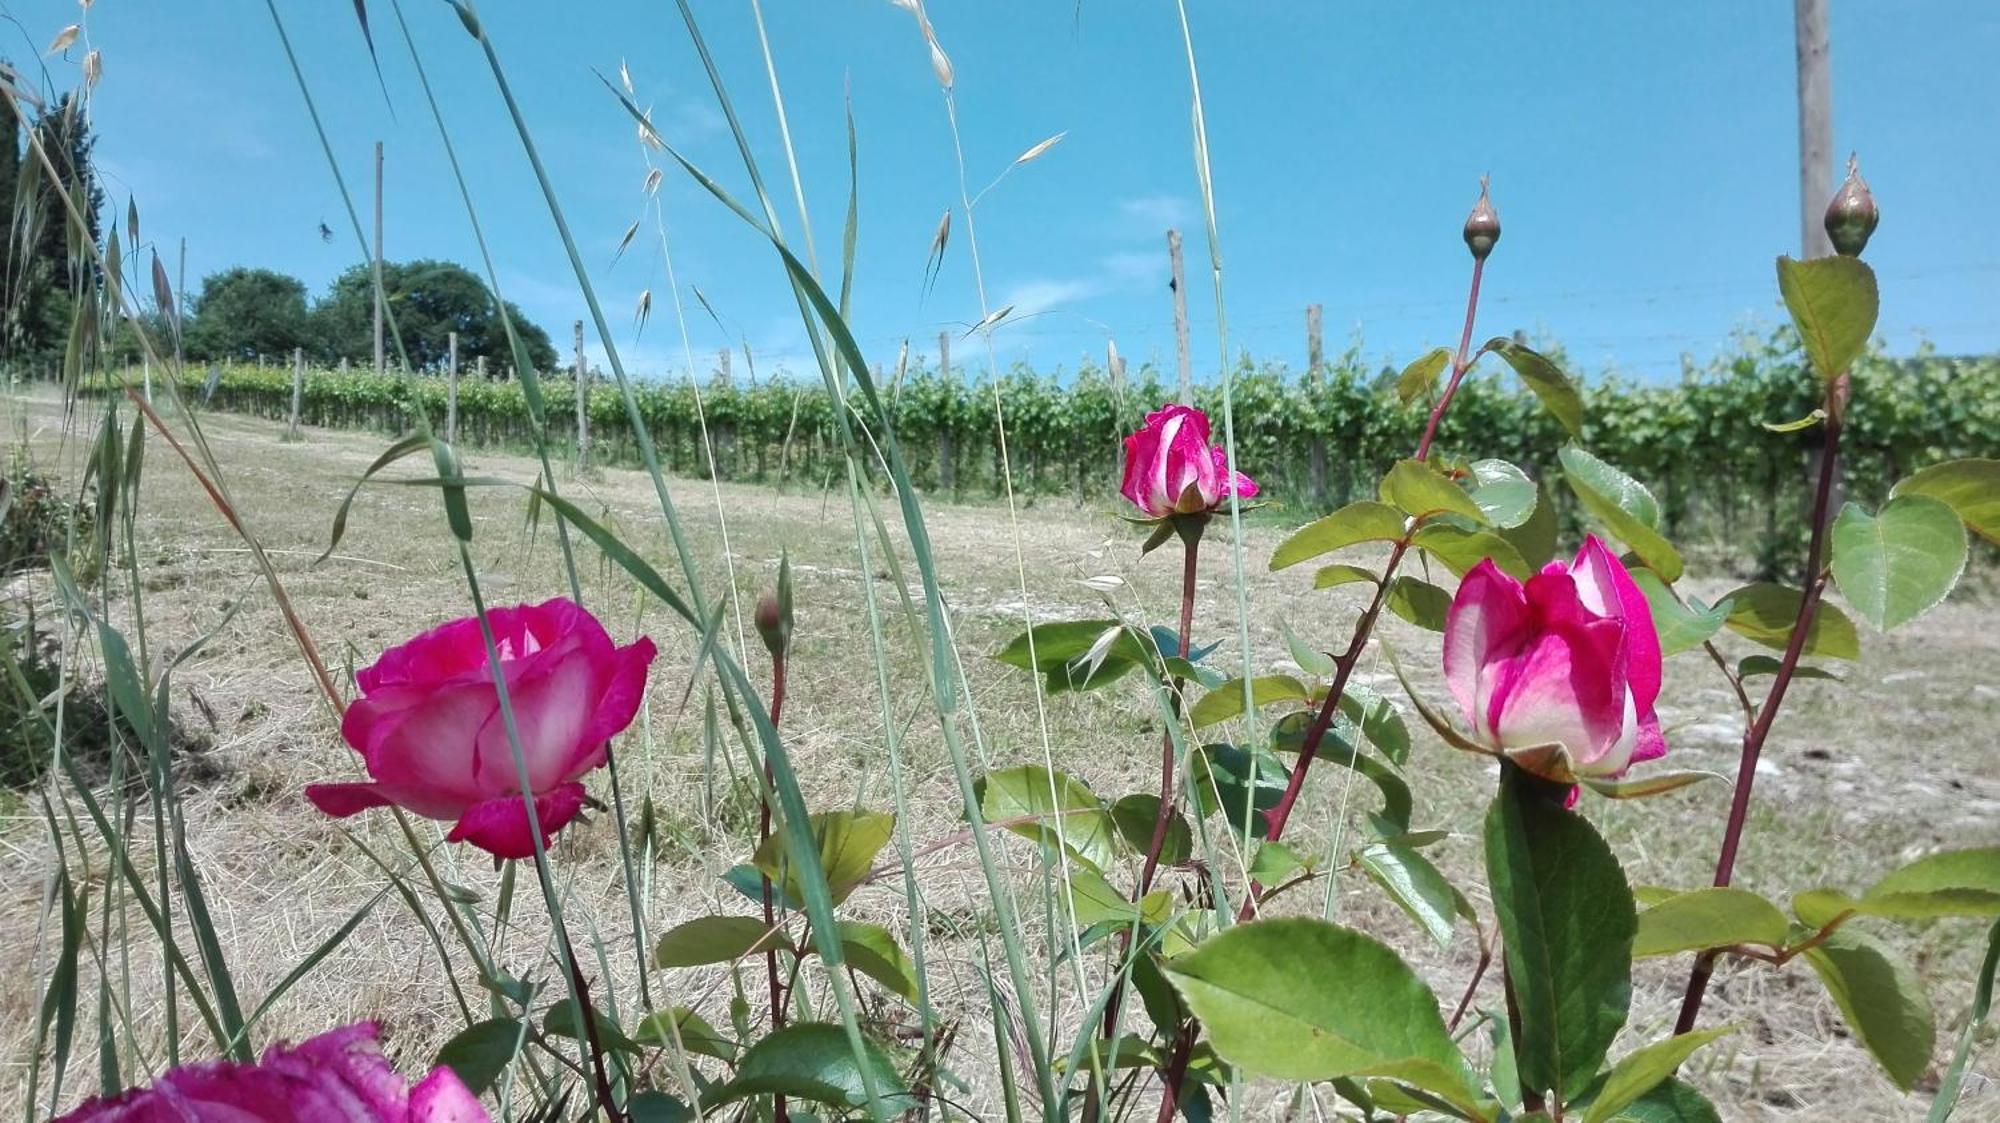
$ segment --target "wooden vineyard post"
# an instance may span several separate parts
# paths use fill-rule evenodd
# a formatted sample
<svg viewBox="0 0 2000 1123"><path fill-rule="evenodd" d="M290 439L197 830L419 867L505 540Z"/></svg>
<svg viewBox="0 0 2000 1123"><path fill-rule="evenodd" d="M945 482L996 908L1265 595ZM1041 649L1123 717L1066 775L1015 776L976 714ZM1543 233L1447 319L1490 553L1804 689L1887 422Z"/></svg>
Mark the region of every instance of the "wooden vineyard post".
<svg viewBox="0 0 2000 1123"><path fill-rule="evenodd" d="M457 444L458 396L459 372L458 337L457 332L450 332L448 338L446 442L452 444Z"/></svg>
<svg viewBox="0 0 2000 1123"><path fill-rule="evenodd" d="M1316 303L1307 305L1306 314L1308 356L1308 395L1317 395L1321 390L1324 367L1322 306ZM1312 430L1309 452L1310 482L1314 499L1322 510L1329 505L1327 470L1327 449L1324 435L1315 424Z"/></svg>
<svg viewBox="0 0 2000 1123"><path fill-rule="evenodd" d="M287 438L291 440L299 440L300 434L304 364L302 348L294 348L292 388Z"/></svg>
<svg viewBox="0 0 2000 1123"><path fill-rule="evenodd" d="M589 470L590 443L587 407L587 383L588 371L585 363L583 325L581 319L574 322L574 374L577 448L577 471L580 476Z"/></svg>
<svg viewBox="0 0 2000 1123"><path fill-rule="evenodd" d="M1186 405L1193 405L1188 318L1185 290L1181 235L1177 229L1170 229L1167 233L1171 272L1170 286L1172 291L1176 346L1176 355L1180 401Z"/></svg>

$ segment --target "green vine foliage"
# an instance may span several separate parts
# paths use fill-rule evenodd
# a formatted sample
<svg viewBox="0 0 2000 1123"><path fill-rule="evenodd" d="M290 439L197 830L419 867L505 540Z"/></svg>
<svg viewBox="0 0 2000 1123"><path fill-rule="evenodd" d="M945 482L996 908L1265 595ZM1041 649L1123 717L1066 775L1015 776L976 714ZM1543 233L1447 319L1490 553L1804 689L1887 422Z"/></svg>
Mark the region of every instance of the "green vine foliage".
<svg viewBox="0 0 2000 1123"><path fill-rule="evenodd" d="M1609 376L1586 387L1584 445L1649 485L1660 499L1663 532L1679 541L1740 543L1766 575L1791 575L1804 551L1800 498L1819 431L1778 429L1812 412L1818 385L1797 357L1796 336L1786 327L1765 336L1741 336L1730 352L1666 385ZM1143 367L1120 385L1090 363L1072 372L1012 368L995 383L918 368L881 381L916 487L967 501L996 497L1003 487L996 396L1017 492L1094 501L1115 491L1118 442L1152 405L1171 397L1157 369ZM1368 495L1420 426L1428 401L1397 402L1393 369L1371 370L1352 349L1315 374L1242 360L1236 373L1237 458L1283 500L1285 518L1323 513ZM838 466L838 437L823 388L781 377L761 381L655 382L639 391L639 404L670 472L707 477L711 450L702 443L703 420L713 439L714 472L726 480L817 486ZM1950 358L1925 353L1909 359L1866 356L1854 368L1855 391L1871 404L1849 424L1842 459L1846 493L1872 505L1903 475L1940 459L2000 454L2000 358ZM1442 426L1440 449L1512 460L1539 478L1555 479L1567 434L1501 362L1488 357L1464 386ZM313 369L302 387L302 420L308 425L402 431L414 406L442 425L446 394L444 379ZM527 446L532 422L519 383L466 376L459 385L461 443L496 447ZM282 420L290 415L291 373L287 367L223 366L210 406ZM589 393L593 463L637 464L637 449L615 388L599 383ZM547 380L552 441L573 441L572 383ZM1219 411L1219 387L1197 387L1196 405ZM198 396L210 373L197 365L183 377Z"/></svg>

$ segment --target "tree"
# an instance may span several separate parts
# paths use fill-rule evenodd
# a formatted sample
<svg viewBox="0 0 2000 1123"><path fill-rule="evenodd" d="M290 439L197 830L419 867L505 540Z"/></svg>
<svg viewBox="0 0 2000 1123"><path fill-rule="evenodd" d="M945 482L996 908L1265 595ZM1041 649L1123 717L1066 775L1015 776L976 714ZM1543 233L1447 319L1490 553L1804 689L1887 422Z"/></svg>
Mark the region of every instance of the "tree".
<svg viewBox="0 0 2000 1123"><path fill-rule="evenodd" d="M313 344L305 285L297 279L271 270L238 266L205 278L185 334L188 356L200 359L254 359L257 355L288 356L294 348Z"/></svg>
<svg viewBox="0 0 2000 1123"><path fill-rule="evenodd" d="M493 374L515 366L498 303L481 279L458 264L433 260L383 264L383 285L391 314L413 368L434 369L447 360L449 332L458 333L461 364L486 356ZM365 365L373 362L372 328L373 280L369 265L353 266L336 278L327 296L315 307L313 317L320 355L329 361L343 358ZM547 333L529 321L511 301L505 307L530 361L538 371L551 371L559 361Z"/></svg>
<svg viewBox="0 0 2000 1123"><path fill-rule="evenodd" d="M75 300L97 276L92 248L98 244L104 195L91 165L95 140L80 99L68 92L43 109L30 128L34 147L18 156L18 179L27 189L12 196L29 204L14 214L9 254L20 259L8 262L6 338L13 355L44 356L61 351L68 339ZM34 148L47 155L47 166ZM72 207L82 223L72 219Z"/></svg>

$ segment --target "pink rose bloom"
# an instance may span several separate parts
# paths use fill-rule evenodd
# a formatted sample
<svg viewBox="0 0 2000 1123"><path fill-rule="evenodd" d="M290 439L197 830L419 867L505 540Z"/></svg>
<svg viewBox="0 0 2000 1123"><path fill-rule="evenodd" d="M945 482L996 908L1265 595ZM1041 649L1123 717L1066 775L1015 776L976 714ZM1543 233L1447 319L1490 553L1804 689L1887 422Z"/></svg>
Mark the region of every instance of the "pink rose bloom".
<svg viewBox="0 0 2000 1123"><path fill-rule="evenodd" d="M487 1111L450 1068L440 1065L414 1086L407 1085L381 1052L376 1023L363 1022L330 1031L294 1047L273 1045L256 1064L213 1061L190 1064L171 1070L148 1088L132 1089L111 1100L93 1099L54 1123L491 1123Z"/></svg>
<svg viewBox="0 0 2000 1123"><path fill-rule="evenodd" d="M1200 409L1172 403L1148 415L1143 428L1125 439L1125 471L1120 493L1149 517L1158 518L1177 513L1191 514L1216 510L1232 493L1243 499L1258 495L1258 485L1245 474L1229 472L1225 448L1210 445L1210 421Z"/></svg>
<svg viewBox="0 0 2000 1123"><path fill-rule="evenodd" d="M337 818L392 804L429 818L455 822L449 841L467 841L503 859L532 857L535 846L479 623L470 617L445 624L387 652L355 677L363 695L351 704L342 723L342 736L361 756L373 783L310 784L304 794L322 811ZM581 776L606 763L609 739L632 723L641 702L655 647L648 638L621 649L592 615L570 600L557 598L540 605L495 609L489 613L523 751L542 843L578 815L586 798Z"/></svg>
<svg viewBox="0 0 2000 1123"><path fill-rule="evenodd" d="M1621 776L1631 764L1662 756L1666 746L1653 708L1661 685L1662 655L1649 604L1623 566L1597 537L1589 536L1571 565L1553 561L1524 585L1484 560L1463 578L1446 620L1443 661L1445 680L1473 728L1473 738L1545 778L1564 783Z"/></svg>

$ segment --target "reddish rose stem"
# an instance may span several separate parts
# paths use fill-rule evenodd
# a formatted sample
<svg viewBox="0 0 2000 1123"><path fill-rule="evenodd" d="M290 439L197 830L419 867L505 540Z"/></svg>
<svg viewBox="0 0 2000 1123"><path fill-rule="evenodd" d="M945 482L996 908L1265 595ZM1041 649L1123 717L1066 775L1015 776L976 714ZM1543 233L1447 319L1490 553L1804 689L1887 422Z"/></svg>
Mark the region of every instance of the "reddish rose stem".
<svg viewBox="0 0 2000 1123"><path fill-rule="evenodd" d="M1827 582L1823 561L1830 518L1848 379L1845 371L1830 385L1826 405L1825 437L1815 495L1806 568L1807 582L1785 651L1766 698L1744 736L1734 794L1713 881L1714 886L1729 886L1747 818L1757 764L1800 660ZM1713 951L1697 957L1676 1023L1675 1034L1684 1034L1694 1029L1717 956Z"/></svg>
<svg viewBox="0 0 2000 1123"><path fill-rule="evenodd" d="M1302 789L1307 772L1331 724L1352 673L1374 629L1389 588L1410 544L1407 536L1395 542L1370 605L1360 618L1346 651L1337 659L1334 679L1301 745L1299 760L1278 803L1265 813L1268 841L1279 841ZM1447 387L1431 411L1414 458L1421 461L1428 458L1442 418L1470 365L1468 357L1483 273L1484 258L1475 258L1461 336ZM1254 880L1238 917L1239 923L1253 918L1264 887Z"/></svg>
<svg viewBox="0 0 2000 1123"><path fill-rule="evenodd" d="M780 979L777 951L774 946L765 952L771 1009L771 1023L774 1031L783 1028L785 998ZM787 674L787 652L781 647L773 652L772 686L770 712L773 728L778 728L785 698ZM760 847L771 838L772 814L770 794L774 780L771 767L767 761L764 768L765 791L760 814ZM763 918L767 930L775 928L774 885L767 874L762 879L762 896ZM787 1123L789 1118L785 1098L782 1094L774 1094L773 1115L775 1123Z"/></svg>

